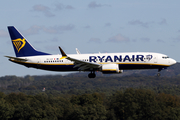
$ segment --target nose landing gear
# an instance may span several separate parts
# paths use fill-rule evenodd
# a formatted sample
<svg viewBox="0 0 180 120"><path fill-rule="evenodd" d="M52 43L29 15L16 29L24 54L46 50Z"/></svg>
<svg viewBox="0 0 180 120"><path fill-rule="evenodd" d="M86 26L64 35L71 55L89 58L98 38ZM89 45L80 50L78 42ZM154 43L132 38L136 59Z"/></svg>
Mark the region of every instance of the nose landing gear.
<svg viewBox="0 0 180 120"><path fill-rule="evenodd" d="M88 74L88 77L91 78L95 78L96 76L95 72L94 71L90 71L92 72Z"/></svg>
<svg viewBox="0 0 180 120"><path fill-rule="evenodd" d="M157 74L157 77L160 77L161 75L159 71Z"/></svg>

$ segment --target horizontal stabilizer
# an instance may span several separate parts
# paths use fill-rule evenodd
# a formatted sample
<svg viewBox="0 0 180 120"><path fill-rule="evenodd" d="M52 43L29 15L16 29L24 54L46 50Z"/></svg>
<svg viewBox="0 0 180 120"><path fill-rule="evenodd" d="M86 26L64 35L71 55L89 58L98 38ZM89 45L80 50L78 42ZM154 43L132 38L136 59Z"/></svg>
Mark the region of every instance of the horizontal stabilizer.
<svg viewBox="0 0 180 120"><path fill-rule="evenodd" d="M17 57L5 56L6 57L14 60L21 61L27 61L27 59L17 58Z"/></svg>

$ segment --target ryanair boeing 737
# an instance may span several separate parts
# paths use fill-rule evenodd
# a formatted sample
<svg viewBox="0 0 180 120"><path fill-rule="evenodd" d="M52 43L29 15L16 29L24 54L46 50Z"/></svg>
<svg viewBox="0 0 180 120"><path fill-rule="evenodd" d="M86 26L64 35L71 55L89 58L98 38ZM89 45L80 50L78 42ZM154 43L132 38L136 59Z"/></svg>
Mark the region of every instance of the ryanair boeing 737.
<svg viewBox="0 0 180 120"><path fill-rule="evenodd" d="M95 71L100 71L103 73L108 73L106 74L115 73L122 73L124 69L125 70L136 69L158 69L158 76L160 75L160 71L176 63L175 59L170 58L166 55L158 53L146 52L140 52L118 53L109 53L87 54L80 54L80 53L76 48L77 54L67 54L59 47L61 54L62 55L51 55L51 54L38 51L32 47L32 46L18 31L14 26L9 26L8 29L14 49L16 56L17 57L6 56L4 57L8 57L10 61L14 62L15 63L23 65L27 67L31 67L45 70L56 71L91 71L88 75L89 78L95 78L96 76Z"/></svg>

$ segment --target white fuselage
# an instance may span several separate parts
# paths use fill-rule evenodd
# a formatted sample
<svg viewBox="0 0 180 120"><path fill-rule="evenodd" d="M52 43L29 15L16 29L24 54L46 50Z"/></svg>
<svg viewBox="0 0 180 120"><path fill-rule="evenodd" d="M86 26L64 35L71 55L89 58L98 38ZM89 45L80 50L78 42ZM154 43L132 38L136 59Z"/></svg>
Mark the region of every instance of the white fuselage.
<svg viewBox="0 0 180 120"><path fill-rule="evenodd" d="M103 66L103 65L110 64L118 64L120 70L131 69L160 69L171 66L172 65L176 63L176 62L174 59L170 58L166 55L158 53L142 52L131 52L129 53L109 53L89 54L70 54L68 55L69 57L77 59L81 61L99 64ZM21 57L19 58L26 59L28 60L24 62L18 61L11 59L11 61L21 64L22 64L28 67L32 67L42 69L56 71L77 71L78 69L78 67L73 67L75 66L74 61L69 60L65 58L66 59L59 59L63 56L61 55L41 55L41 56ZM101 69L96 69L97 71L101 71ZM86 71L90 71L90 69L86 69L88 70L83 70Z"/></svg>

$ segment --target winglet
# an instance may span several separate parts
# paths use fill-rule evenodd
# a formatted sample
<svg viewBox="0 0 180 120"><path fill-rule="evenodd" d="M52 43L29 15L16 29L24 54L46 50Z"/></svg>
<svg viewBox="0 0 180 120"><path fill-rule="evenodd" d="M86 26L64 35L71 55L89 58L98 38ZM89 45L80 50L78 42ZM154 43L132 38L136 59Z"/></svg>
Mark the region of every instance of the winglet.
<svg viewBox="0 0 180 120"><path fill-rule="evenodd" d="M60 46L59 45L59 49L62 55L62 58L61 56L60 60L66 58L67 58L67 56L63 50L62 50Z"/></svg>
<svg viewBox="0 0 180 120"><path fill-rule="evenodd" d="M79 50L76 48L76 50L77 54L81 54Z"/></svg>

